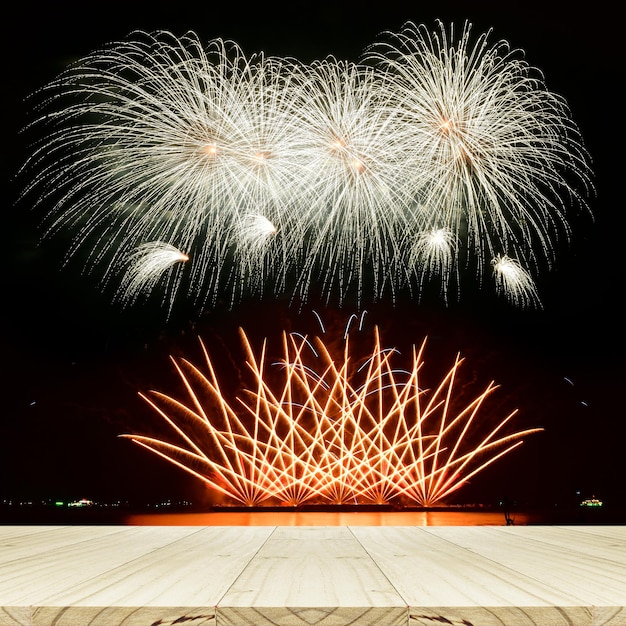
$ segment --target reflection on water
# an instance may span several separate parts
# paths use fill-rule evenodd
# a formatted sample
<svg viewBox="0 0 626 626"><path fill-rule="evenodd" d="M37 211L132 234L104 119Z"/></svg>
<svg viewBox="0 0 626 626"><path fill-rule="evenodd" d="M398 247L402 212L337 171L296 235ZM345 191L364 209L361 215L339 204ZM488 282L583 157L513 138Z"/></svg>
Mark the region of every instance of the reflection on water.
<svg viewBox="0 0 626 626"><path fill-rule="evenodd" d="M505 525L506 521L502 512L427 511L396 512L392 511L373 512L369 511L349 512L275 511L228 512L221 511L204 513L179 513L137 514L126 516L124 523L130 525L161 526L300 526L456 526ZM513 515L515 525L526 525L535 521L530 514L519 513Z"/></svg>

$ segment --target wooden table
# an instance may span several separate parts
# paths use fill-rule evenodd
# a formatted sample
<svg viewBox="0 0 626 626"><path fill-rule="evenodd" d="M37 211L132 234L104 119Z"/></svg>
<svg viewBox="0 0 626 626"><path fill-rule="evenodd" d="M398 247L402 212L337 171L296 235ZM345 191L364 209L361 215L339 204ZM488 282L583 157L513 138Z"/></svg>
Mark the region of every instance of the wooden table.
<svg viewBox="0 0 626 626"><path fill-rule="evenodd" d="M428 626L626 625L626 526L565 526L463 527L285 526L0 526L0 626Z"/></svg>

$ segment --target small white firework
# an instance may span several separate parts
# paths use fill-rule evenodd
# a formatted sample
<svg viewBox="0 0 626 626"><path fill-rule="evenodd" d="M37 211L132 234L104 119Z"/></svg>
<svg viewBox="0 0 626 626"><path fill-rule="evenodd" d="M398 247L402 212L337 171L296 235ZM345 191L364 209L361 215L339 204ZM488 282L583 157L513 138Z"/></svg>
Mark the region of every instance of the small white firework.
<svg viewBox="0 0 626 626"><path fill-rule="evenodd" d="M497 293L502 294L510 302L521 308L533 306L540 306L540 302L535 283L530 275L521 265L518 261L505 255L498 255L491 260Z"/></svg>
<svg viewBox="0 0 626 626"><path fill-rule="evenodd" d="M170 244L158 241L141 244L129 256L126 262L127 267L117 292L116 297L123 301L134 301L141 293L146 294L150 293L168 270L174 265L187 262L189 257Z"/></svg>
<svg viewBox="0 0 626 626"><path fill-rule="evenodd" d="M255 293L263 293L266 288L265 284L269 276L277 274L272 268L277 247L279 249L282 241L276 242L277 229L273 222L263 215L256 213L242 216L239 223L234 229L236 248L234 277L238 277L241 285L240 290ZM275 278L274 291L280 291L284 285Z"/></svg>
<svg viewBox="0 0 626 626"><path fill-rule="evenodd" d="M247 253L262 254L267 247L269 243L276 234L277 230L274 224L264 216L259 214L251 214L243 217L240 225L237 231L237 240L242 249Z"/></svg>
<svg viewBox="0 0 626 626"><path fill-rule="evenodd" d="M453 269L458 242L455 234L447 228L434 228L417 234L414 246L412 251L411 264L423 281L438 277L441 281L441 290L446 295L451 273Z"/></svg>

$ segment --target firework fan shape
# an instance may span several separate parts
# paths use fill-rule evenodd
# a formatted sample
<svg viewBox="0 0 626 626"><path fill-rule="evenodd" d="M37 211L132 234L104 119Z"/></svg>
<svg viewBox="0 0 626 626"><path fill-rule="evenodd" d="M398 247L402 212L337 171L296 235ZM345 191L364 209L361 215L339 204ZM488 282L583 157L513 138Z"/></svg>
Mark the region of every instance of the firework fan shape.
<svg viewBox="0 0 626 626"><path fill-rule="evenodd" d="M325 343L318 337L310 339L297 333L283 334L282 359L272 360L266 342L256 356L245 333L241 332L251 384L234 399L223 391L213 364L203 344L205 365L202 369L185 360L173 360L187 394L184 400L154 391L142 396L169 426L171 438L162 439L135 434L123 435L203 481L209 488L227 498L228 502L250 506L277 504L296 506L306 503L361 504L365 503L431 506L442 503L471 478L521 444L524 437L541 429L506 432L516 410L490 425L480 415L496 387L492 382L468 403L455 397L457 378L463 360L459 357L435 388L421 388L426 341L412 352L409 370L396 368L397 350L383 348L376 328L371 353L360 357L353 352L346 332L343 354L334 359Z"/></svg>
<svg viewBox="0 0 626 626"><path fill-rule="evenodd" d="M214 40L204 46L193 32L179 38L168 32L133 33L129 41L114 43L79 60L38 93L39 113L32 126L44 125L46 133L23 168L33 176L24 191L46 210L45 234L71 236L67 259L82 254L85 268L117 287L116 297L126 303L159 287L172 302L182 287L201 306L211 306L219 299L234 302L245 294L289 294L305 301L312 290L339 301L354 295L359 303L408 288L420 295L425 282L440 281L442 294L458 292L462 272L484 280L499 254L519 266L519 283L494 281L503 295L520 307L539 304L532 276L553 261L555 241L569 237L568 211L571 205L587 209L591 172L583 141L564 100L547 89L540 74L503 41L491 45L487 33L473 41L469 24L459 34L439 23L434 31L408 23L399 33L386 33L355 63L328 58L309 64L257 54L247 58L236 43ZM155 272L163 246L173 246L186 261L162 265L162 281Z"/></svg>

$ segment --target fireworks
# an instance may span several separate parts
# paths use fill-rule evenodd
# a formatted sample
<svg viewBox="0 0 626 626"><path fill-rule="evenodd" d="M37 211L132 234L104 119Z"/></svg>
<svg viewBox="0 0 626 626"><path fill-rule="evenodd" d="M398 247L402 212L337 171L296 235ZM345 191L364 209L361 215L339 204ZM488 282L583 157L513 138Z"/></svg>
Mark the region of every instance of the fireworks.
<svg viewBox="0 0 626 626"><path fill-rule="evenodd" d="M167 270L176 264L187 262L189 257L170 245L160 242L151 242L140 245L127 259L127 270L121 282L117 295L122 299L134 299L143 291L149 292Z"/></svg>
<svg viewBox="0 0 626 626"><path fill-rule="evenodd" d="M180 38L165 32L135 33L130 41L111 44L74 64L41 91L41 114L35 122L52 126L24 167L35 175L27 188L48 211L47 234L71 233L68 259L82 251L86 270L100 274L107 283L121 283L122 300L132 302L137 295L160 287L172 301L182 280L199 306L213 305L219 297L233 302L246 293L286 293L305 301L312 288L340 302L353 293L359 303L412 288L419 295L425 281L440 280L442 294L466 272L482 280L493 259L508 257L524 274L525 298L496 272L497 289L518 306L538 304L532 274L552 262L554 241L569 234L568 203L584 207L591 183L589 163L581 137L563 99L547 90L540 74L502 41L491 46L485 33L472 44L469 25L459 35L439 24L436 31L411 24L367 50L358 64L329 58L309 64L257 54L247 58L236 43L214 40L204 46L192 32ZM155 256L136 253L156 241L173 247L189 259L183 264L153 264Z"/></svg>
<svg viewBox="0 0 626 626"><path fill-rule="evenodd" d="M387 42L371 47L368 58L387 70L403 123L397 125L420 149L409 153L417 179L415 196L427 228L463 234L466 254L481 275L485 262L503 254L529 269L542 259L550 263L552 255L551 243L559 234L567 236L569 229L563 197L583 202L573 183L589 188L587 158L579 132L570 118L565 100L546 89L540 72L526 63L519 50L512 50L505 41L489 44L487 32L472 42L470 25L466 25L459 35L441 25L432 33L425 27L408 24L400 34L389 33Z"/></svg>
<svg viewBox="0 0 626 626"><path fill-rule="evenodd" d="M527 306L538 302L538 295L534 283L529 275L520 265L517 261L506 256L497 255L492 261L492 265L496 282L496 289L501 292L508 294L509 298L515 301L521 306Z"/></svg>
<svg viewBox="0 0 626 626"><path fill-rule="evenodd" d="M492 383L468 402L455 396L462 359L458 356L450 369L434 388L423 388L425 341L411 353L409 369L398 368L395 362L401 355L395 349L383 349L376 329L371 352L361 355L350 344L350 333L346 331L343 354L335 358L320 337L309 338L298 333L282 334L282 357L273 359L266 341L257 355L242 330L249 384L235 397L223 389L205 345L203 369L185 360L173 360L187 397L181 400L154 390L143 397L171 429L171 439L161 439L139 435L124 435L204 482L211 489L235 503L246 505L324 503L340 504L387 503L431 506L443 502L475 475L522 443L522 438L540 429L505 432L516 410L490 424L480 416L497 387Z"/></svg>
<svg viewBox="0 0 626 626"><path fill-rule="evenodd" d="M454 260L454 253L457 248L457 239L453 232L446 228L435 228L430 230L425 230L417 235L412 252L411 265L420 269L422 281L427 280L434 276L439 276L442 281L443 290L445 294L450 274L453 268Z"/></svg>

